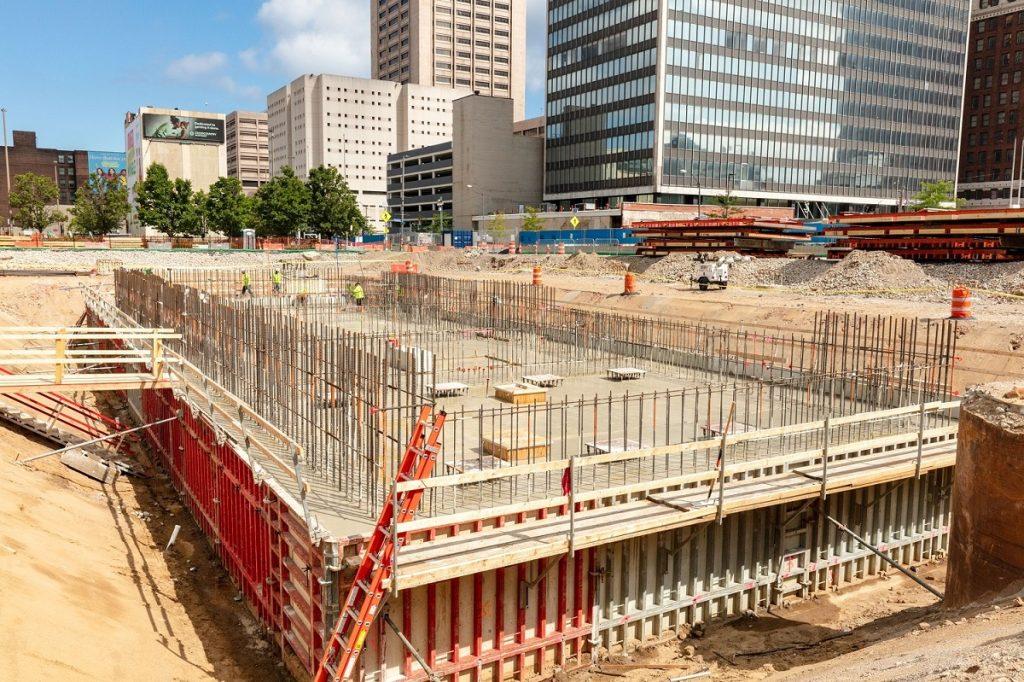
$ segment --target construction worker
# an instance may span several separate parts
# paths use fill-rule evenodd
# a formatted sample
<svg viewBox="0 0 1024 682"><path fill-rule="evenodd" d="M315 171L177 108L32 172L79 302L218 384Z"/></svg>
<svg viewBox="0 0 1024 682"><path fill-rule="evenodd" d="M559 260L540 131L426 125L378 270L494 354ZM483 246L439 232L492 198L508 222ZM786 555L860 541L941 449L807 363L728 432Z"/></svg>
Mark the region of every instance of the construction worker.
<svg viewBox="0 0 1024 682"><path fill-rule="evenodd" d="M363 305L365 297L365 293L361 284L357 282L350 287L350 293L357 306L361 307Z"/></svg>
<svg viewBox="0 0 1024 682"><path fill-rule="evenodd" d="M241 274L242 287L241 294L243 296L248 293L251 298L253 295L251 284L251 278L247 271L243 271Z"/></svg>
<svg viewBox="0 0 1024 682"><path fill-rule="evenodd" d="M275 269L272 274L273 293L282 293L282 276L279 270Z"/></svg>

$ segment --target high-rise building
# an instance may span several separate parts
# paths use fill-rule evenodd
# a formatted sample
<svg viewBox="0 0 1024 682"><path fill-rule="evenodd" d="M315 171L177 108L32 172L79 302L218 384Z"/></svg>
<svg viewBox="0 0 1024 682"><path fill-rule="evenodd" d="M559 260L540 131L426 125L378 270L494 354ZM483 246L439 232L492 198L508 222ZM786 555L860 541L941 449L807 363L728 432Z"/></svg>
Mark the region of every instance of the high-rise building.
<svg viewBox="0 0 1024 682"><path fill-rule="evenodd" d="M124 119L125 141L125 161L129 201L134 206L136 185L144 180L149 167L154 163L164 165L171 180L181 178L189 181L194 191L207 190L219 178L227 174L225 143L225 118L224 114L165 108L141 107L138 112L127 112ZM131 233L142 234L149 228L140 224L133 208L129 221Z"/></svg>
<svg viewBox="0 0 1024 682"><path fill-rule="evenodd" d="M749 203L795 204L802 214L897 204L917 191L921 181L956 179L969 5L965 0L916 0L902 4L875 0L592 0L552 0L548 6L547 129L545 198L565 205L582 199L603 205L628 200L686 203L730 192Z"/></svg>
<svg viewBox="0 0 1024 682"><path fill-rule="evenodd" d="M246 194L251 195L270 177L269 162L268 118L265 112L234 111L226 116L225 127L227 167L227 176L239 179Z"/></svg>
<svg viewBox="0 0 1024 682"><path fill-rule="evenodd" d="M512 98L515 103L515 119L523 118L525 105L525 68L526 0L374 0L371 16L371 53L372 77L380 79L431 86L467 88L481 95Z"/></svg>
<svg viewBox="0 0 1024 682"><path fill-rule="evenodd" d="M1002 206L1021 203L1021 179L1024 174L1024 151L1021 147L1021 113L1022 73L1024 69L1024 8L1012 3L999 3L982 0L973 3L969 40L958 189L960 197L966 199L971 206Z"/></svg>
<svg viewBox="0 0 1024 682"><path fill-rule="evenodd" d="M322 74L301 76L268 96L267 104L269 121L271 175L279 174L283 166L291 166L300 177L306 177L310 170L321 165L337 168L356 195L361 209L371 224L377 225L387 203L386 170L388 154L432 145L452 139L452 101L469 93L465 90L448 87L430 87L379 80Z"/></svg>

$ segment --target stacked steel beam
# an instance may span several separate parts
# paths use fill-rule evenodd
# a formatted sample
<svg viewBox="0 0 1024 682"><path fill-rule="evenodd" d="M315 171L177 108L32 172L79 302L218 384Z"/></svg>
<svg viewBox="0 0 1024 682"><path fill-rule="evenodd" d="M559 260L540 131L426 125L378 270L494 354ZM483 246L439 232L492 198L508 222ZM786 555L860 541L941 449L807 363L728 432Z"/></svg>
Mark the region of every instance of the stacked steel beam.
<svg viewBox="0 0 1024 682"><path fill-rule="evenodd" d="M837 239L828 249L830 258L842 258L851 250L883 251L916 261L1007 261L1024 259L1024 209L1002 208L998 209L928 210L888 214L843 214L833 219L825 234Z"/></svg>
<svg viewBox="0 0 1024 682"><path fill-rule="evenodd" d="M637 249L639 255L659 256L675 252L696 252L726 250L755 255L785 255L794 247L808 242L815 229L796 220L742 218L674 221L644 221L632 224L633 233L642 240Z"/></svg>

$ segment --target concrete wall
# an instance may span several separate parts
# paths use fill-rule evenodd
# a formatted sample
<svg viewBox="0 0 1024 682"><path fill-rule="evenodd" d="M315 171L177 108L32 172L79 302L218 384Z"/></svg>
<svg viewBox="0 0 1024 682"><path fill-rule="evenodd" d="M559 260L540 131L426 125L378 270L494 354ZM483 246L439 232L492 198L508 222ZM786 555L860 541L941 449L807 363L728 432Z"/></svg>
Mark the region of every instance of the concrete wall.
<svg viewBox="0 0 1024 682"><path fill-rule="evenodd" d="M1024 588L1024 400L1004 397L1014 386L1005 384L992 384L973 391L965 400L962 406L953 501L952 540L947 580L946 604L954 608Z"/></svg>
<svg viewBox="0 0 1024 682"><path fill-rule="evenodd" d="M516 213L520 205L540 205L543 197L543 139L513 134L514 108L512 100L472 95L455 101L454 112L453 175L454 228L469 229L473 226L472 216L497 212Z"/></svg>
<svg viewBox="0 0 1024 682"><path fill-rule="evenodd" d="M600 653L636 650L639 645L673 637L690 625L800 599L853 584L888 569L878 557L822 519L813 505L800 512L801 502L728 515L721 526L713 522L643 536L554 558L502 568L401 592L391 606L390 615L417 648L447 680L487 680L549 678L557 666L570 667L589 660L591 634L596 630ZM829 495L825 511L906 565L921 562L947 550L951 469L929 472L921 478ZM389 629L373 627L361 660L367 679L376 682L424 678L424 673ZM556 563L534 587L524 588L522 583L536 580L548 567L548 561Z"/></svg>

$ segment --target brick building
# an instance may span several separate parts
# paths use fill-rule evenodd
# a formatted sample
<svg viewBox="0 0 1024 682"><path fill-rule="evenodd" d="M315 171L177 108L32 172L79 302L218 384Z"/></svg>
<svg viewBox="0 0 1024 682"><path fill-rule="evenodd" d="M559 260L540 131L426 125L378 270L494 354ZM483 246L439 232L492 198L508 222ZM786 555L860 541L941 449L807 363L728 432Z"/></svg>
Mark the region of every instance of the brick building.
<svg viewBox="0 0 1024 682"><path fill-rule="evenodd" d="M1021 134L1021 95L1024 85L1024 3L993 0L973 0L968 47L968 59L960 154L958 194L972 206L1001 206L1020 203L1021 178L1024 173L1024 155Z"/></svg>
<svg viewBox="0 0 1024 682"><path fill-rule="evenodd" d="M12 134L12 144L6 149L9 160L10 183L13 189L14 177L24 173L32 173L53 178L60 191L59 203L63 205L73 204L76 190L87 182L89 172L87 152L82 150L65 150L37 147L36 132L15 130ZM0 222L7 224L10 210L8 196L8 185L5 168L0 167Z"/></svg>

